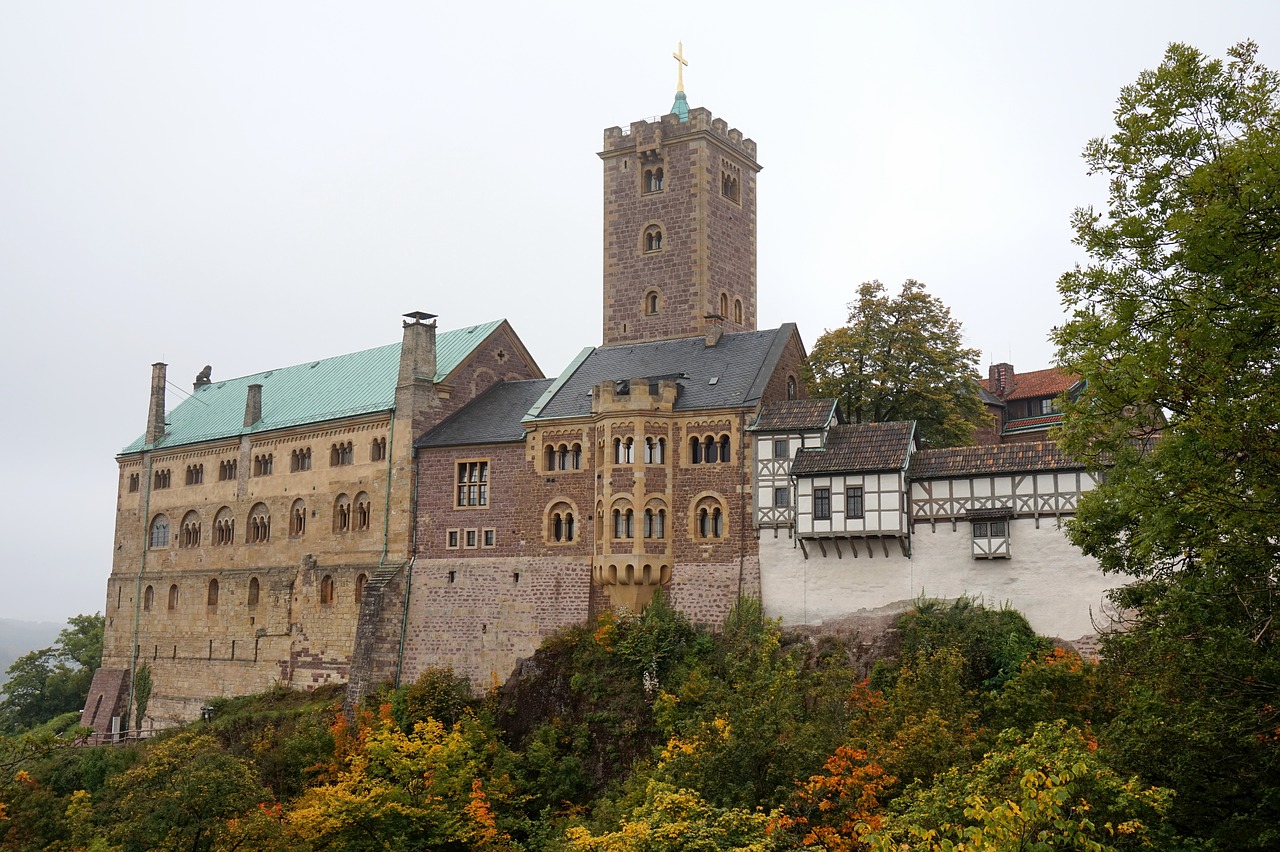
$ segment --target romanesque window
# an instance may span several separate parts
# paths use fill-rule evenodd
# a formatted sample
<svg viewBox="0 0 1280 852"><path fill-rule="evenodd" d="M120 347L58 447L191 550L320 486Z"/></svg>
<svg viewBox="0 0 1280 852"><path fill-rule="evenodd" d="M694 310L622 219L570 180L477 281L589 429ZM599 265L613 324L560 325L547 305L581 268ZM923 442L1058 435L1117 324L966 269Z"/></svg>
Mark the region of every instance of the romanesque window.
<svg viewBox="0 0 1280 852"><path fill-rule="evenodd" d="M456 498L456 507L480 507L487 506L488 482L488 461L465 461L457 463Z"/></svg>
<svg viewBox="0 0 1280 852"><path fill-rule="evenodd" d="M216 607L218 603L219 593L219 584L217 579L211 579L208 584L207 599L207 605L211 607Z"/></svg>
<svg viewBox="0 0 1280 852"><path fill-rule="evenodd" d="M729 170L722 170L721 179L721 186L722 196L736 203L740 203L740 182L739 177L735 174L736 170L729 166Z"/></svg>
<svg viewBox="0 0 1280 852"><path fill-rule="evenodd" d="M797 386L795 378L792 376L788 376L786 386L786 398L789 400L793 400L797 398Z"/></svg>
<svg viewBox="0 0 1280 852"><path fill-rule="evenodd" d="M145 589L143 597L143 608L145 611L149 611L153 608L154 602L154 586L148 585Z"/></svg>
<svg viewBox="0 0 1280 852"><path fill-rule="evenodd" d="M247 597L247 605L251 606L255 606L259 603L260 589L260 584L257 577L251 577L249 583Z"/></svg>
<svg viewBox="0 0 1280 852"><path fill-rule="evenodd" d="M290 515L289 535L294 537L304 535L306 527L306 508L303 500L299 499L292 504Z"/></svg>
<svg viewBox="0 0 1280 852"><path fill-rule="evenodd" d="M645 296L645 313L649 315L654 315L658 313L660 305L659 295L657 291L649 291Z"/></svg>
<svg viewBox="0 0 1280 852"><path fill-rule="evenodd" d="M356 496L353 509L353 520L354 528L358 531L369 530L371 523L371 502L368 494L364 492L360 492Z"/></svg>
<svg viewBox="0 0 1280 852"><path fill-rule="evenodd" d="M645 464L662 464L665 460L665 456L666 442L665 438L658 438L646 437L645 442Z"/></svg>
<svg viewBox="0 0 1280 852"><path fill-rule="evenodd" d="M234 516L230 508L224 506L217 512L214 521L213 545L218 546L230 545L234 543Z"/></svg>
<svg viewBox="0 0 1280 852"><path fill-rule="evenodd" d="M273 454L268 453L255 455L253 461L253 476L268 476L272 474L273 470Z"/></svg>
<svg viewBox="0 0 1280 852"><path fill-rule="evenodd" d="M336 533L344 533L350 531L352 518L352 509L350 497L344 493L339 495L335 500L333 522L333 531Z"/></svg>
<svg viewBox="0 0 1280 852"><path fill-rule="evenodd" d="M831 517L830 488L815 488L813 491L813 516L815 520L829 520Z"/></svg>
<svg viewBox="0 0 1280 852"><path fill-rule="evenodd" d="M164 548L169 546L170 533L168 517L163 514L157 514L150 525L149 548Z"/></svg>
<svg viewBox="0 0 1280 852"><path fill-rule="evenodd" d="M297 472L308 471L312 469L312 452L310 447L296 449L291 452L290 467L291 472Z"/></svg>
<svg viewBox="0 0 1280 852"><path fill-rule="evenodd" d="M365 573L361 573L356 576L354 598L357 605L361 604L364 596L364 592L368 577Z"/></svg>
<svg viewBox="0 0 1280 852"><path fill-rule="evenodd" d="M790 504L790 491L788 487L774 487L773 507L778 508L787 508Z"/></svg>
<svg viewBox="0 0 1280 852"><path fill-rule="evenodd" d="M864 517L864 492L863 487L848 487L846 490L846 518L853 519L859 519Z"/></svg>
<svg viewBox="0 0 1280 852"><path fill-rule="evenodd" d="M330 463L331 466L342 466L352 464L354 460L353 445L351 441L343 443L336 443L331 446Z"/></svg>
<svg viewBox="0 0 1280 852"><path fill-rule="evenodd" d="M701 439L695 436L690 439L690 450L689 459L690 463L696 464L702 462L702 444Z"/></svg>
<svg viewBox="0 0 1280 852"><path fill-rule="evenodd" d="M248 524L248 543L267 543L270 539L270 516L268 508L262 502L254 505L250 512Z"/></svg>
<svg viewBox="0 0 1280 852"><path fill-rule="evenodd" d="M167 608L170 610L175 610L178 606L178 595L179 597L178 587L176 584L172 584L169 589L168 595Z"/></svg>
<svg viewBox="0 0 1280 852"><path fill-rule="evenodd" d="M645 194L653 193L662 191L664 187L664 171L662 167L655 167L657 168L647 169L643 172L643 190Z"/></svg>
<svg viewBox="0 0 1280 852"><path fill-rule="evenodd" d="M626 464L633 463L634 459L634 439L629 437L624 439L620 438L614 438L614 455L616 464Z"/></svg>
<svg viewBox="0 0 1280 852"><path fill-rule="evenodd" d="M643 534L646 539L660 539L665 538L666 512L664 508L646 508L644 515L644 523Z"/></svg>
<svg viewBox="0 0 1280 852"><path fill-rule="evenodd" d="M198 485L203 483L203 464L187 465L185 476L185 484L189 486L192 485Z"/></svg>
<svg viewBox="0 0 1280 852"><path fill-rule="evenodd" d="M580 442L571 444L547 445L545 449L545 467L546 471L565 470L577 470L581 468L582 456L582 450Z"/></svg>
<svg viewBox="0 0 1280 852"><path fill-rule="evenodd" d="M719 440L719 460L722 462L730 462L730 440L728 435L722 435Z"/></svg>
<svg viewBox="0 0 1280 852"><path fill-rule="evenodd" d="M320 603L323 605L333 604L335 599L335 583L332 576L325 574L321 580L320 585Z"/></svg>
<svg viewBox="0 0 1280 852"><path fill-rule="evenodd" d="M380 437L372 440L370 448L370 461L375 462L385 460L387 451L386 446L386 437Z"/></svg>
<svg viewBox="0 0 1280 852"><path fill-rule="evenodd" d="M199 547L201 540L201 524L199 514L193 510L186 513L182 520L178 543L180 548L190 548Z"/></svg>
<svg viewBox="0 0 1280 852"><path fill-rule="evenodd" d="M219 463L219 481L224 481L235 480L237 477L237 460L233 459L224 460Z"/></svg>
<svg viewBox="0 0 1280 852"><path fill-rule="evenodd" d="M623 509L619 508L613 510L613 537L616 539L629 539L634 537L634 511L629 508Z"/></svg>
<svg viewBox="0 0 1280 852"><path fill-rule="evenodd" d="M643 236L643 241L644 251L649 253L661 251L663 236L661 228L655 225L650 225L645 230Z"/></svg>
<svg viewBox="0 0 1280 852"><path fill-rule="evenodd" d="M132 493L138 491L140 487L140 477L138 473L134 473L129 476L128 483L128 491Z"/></svg>
<svg viewBox="0 0 1280 852"><path fill-rule="evenodd" d="M743 324L743 308L741 299L735 299L734 306L734 312L735 322L739 325Z"/></svg>
<svg viewBox="0 0 1280 852"><path fill-rule="evenodd" d="M168 468L154 471L154 488L156 490L169 488L171 484L171 472Z"/></svg>
<svg viewBox="0 0 1280 852"><path fill-rule="evenodd" d="M730 462L730 437L726 434L718 437L710 435L706 436L694 436L690 438L690 447L689 460L691 464L704 463Z"/></svg>
<svg viewBox="0 0 1280 852"><path fill-rule="evenodd" d="M722 292L720 296L720 314L721 318L726 318L728 315L728 298L727 294Z"/></svg>
<svg viewBox="0 0 1280 852"><path fill-rule="evenodd" d="M724 517L722 507L712 502L699 505L696 516L696 528L698 537L706 539L715 538L722 538L724 534Z"/></svg>
<svg viewBox="0 0 1280 852"><path fill-rule="evenodd" d="M565 502L558 502L551 507L548 513L547 541L560 543L574 542L576 535L574 514L571 506Z"/></svg>

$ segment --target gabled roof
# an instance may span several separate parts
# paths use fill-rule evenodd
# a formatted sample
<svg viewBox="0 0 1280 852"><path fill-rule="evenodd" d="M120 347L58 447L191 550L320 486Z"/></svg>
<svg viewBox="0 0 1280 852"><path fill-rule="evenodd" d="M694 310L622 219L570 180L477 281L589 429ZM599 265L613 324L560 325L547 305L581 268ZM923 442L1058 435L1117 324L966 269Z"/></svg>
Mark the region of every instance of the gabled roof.
<svg viewBox="0 0 1280 852"><path fill-rule="evenodd" d="M530 407L553 383L553 378L499 382L414 443L417 448L524 441L525 431L521 424L523 417Z"/></svg>
<svg viewBox="0 0 1280 852"><path fill-rule="evenodd" d="M843 418L837 406L837 399L799 399L775 401L763 405L754 423L749 427L749 431L772 432L786 432L816 430L825 428L834 421L841 422Z"/></svg>
<svg viewBox="0 0 1280 852"><path fill-rule="evenodd" d="M398 376L401 342L375 348L203 385L167 413L165 434L154 447L167 448L393 409ZM478 346L505 321L503 319L437 334L437 369L434 381L441 382ZM243 427L247 392L250 384L262 384L262 417L255 425ZM143 435L121 450L123 454L141 452L145 447Z"/></svg>
<svg viewBox="0 0 1280 852"><path fill-rule="evenodd" d="M1012 374L1012 386L1001 398L1007 401L1040 397L1056 396L1068 391L1079 382L1079 377L1057 367L1051 367L1043 370ZM990 378L981 381L981 387L995 394L999 395Z"/></svg>
<svg viewBox="0 0 1280 852"><path fill-rule="evenodd" d="M1080 470L1086 467L1060 450L1055 442L1035 442L923 450L913 453L909 472L912 479L945 478L997 473L1011 473L1029 471Z"/></svg>
<svg viewBox="0 0 1280 852"><path fill-rule="evenodd" d="M582 354L529 413L529 419L554 419L589 415L591 411L591 389L600 382L644 378L676 377L680 388L674 408L678 411L755 406L758 402L788 342L797 332L794 324L786 324L776 329L723 335L714 347L707 347L702 336L597 348Z"/></svg>
<svg viewBox="0 0 1280 852"><path fill-rule="evenodd" d="M901 470L906 466L913 440L915 421L896 421L884 423L837 425L829 431L825 448L800 449L790 469L793 476L873 471Z"/></svg>

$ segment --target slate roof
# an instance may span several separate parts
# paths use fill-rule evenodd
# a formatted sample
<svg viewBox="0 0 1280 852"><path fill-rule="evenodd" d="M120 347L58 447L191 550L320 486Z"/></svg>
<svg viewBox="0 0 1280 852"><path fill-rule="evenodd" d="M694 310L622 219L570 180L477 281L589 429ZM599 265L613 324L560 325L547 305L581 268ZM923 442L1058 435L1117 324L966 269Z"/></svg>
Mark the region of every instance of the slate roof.
<svg viewBox="0 0 1280 852"><path fill-rule="evenodd" d="M552 384L555 379L539 379L500 382L444 421L417 441L415 447L437 447L522 441L526 434L521 422L524 415L534 403Z"/></svg>
<svg viewBox="0 0 1280 852"><path fill-rule="evenodd" d="M915 421L897 421L884 423L837 425L828 432L826 448L799 449L791 469L792 476L869 471L900 470L906 466L915 428Z"/></svg>
<svg viewBox="0 0 1280 852"><path fill-rule="evenodd" d="M1060 450L1054 441L922 450L912 455L909 473L913 479L943 478L998 473L1084 469L1084 465Z"/></svg>
<svg viewBox="0 0 1280 852"><path fill-rule="evenodd" d="M763 405L754 423L749 427L749 431L772 432L788 432L820 429L826 427L834 419L842 419L835 399L794 399L771 402Z"/></svg>
<svg viewBox="0 0 1280 852"><path fill-rule="evenodd" d="M1001 397L1006 401L1059 395L1069 390L1078 383L1079 377L1057 367L1051 367L1046 369L1024 373L1016 373L1012 374L1013 388ZM991 392L996 393L993 383L989 378L981 381L981 387Z"/></svg>
<svg viewBox="0 0 1280 852"><path fill-rule="evenodd" d="M167 448L393 409L398 376L401 342L384 346L203 385L167 413L165 434L154 447ZM484 340L505 321L499 320L437 334L437 382L442 381ZM262 417L255 425L243 427L247 390L250 384L262 384ZM121 455L144 450L145 434L124 448Z"/></svg>
<svg viewBox="0 0 1280 852"><path fill-rule="evenodd" d="M637 378L678 377L679 391L674 408L678 411L754 406L759 400L791 336L796 333L794 324L787 323L776 329L723 335L714 347L707 347L702 336L589 349L575 361L528 413L527 419L552 419L590 415L591 409L590 390L601 382Z"/></svg>

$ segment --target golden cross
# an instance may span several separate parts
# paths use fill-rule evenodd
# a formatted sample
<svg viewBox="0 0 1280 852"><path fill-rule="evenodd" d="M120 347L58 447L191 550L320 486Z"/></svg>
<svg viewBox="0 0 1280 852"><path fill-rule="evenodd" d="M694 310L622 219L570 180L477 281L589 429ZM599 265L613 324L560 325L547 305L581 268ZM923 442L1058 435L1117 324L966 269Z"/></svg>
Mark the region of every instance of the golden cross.
<svg viewBox="0 0 1280 852"><path fill-rule="evenodd" d="M678 42L678 50L672 54L672 58L676 59L678 63L678 75L677 92L683 92L683 75L682 77L683 68L689 64L683 57L683 53L682 42Z"/></svg>

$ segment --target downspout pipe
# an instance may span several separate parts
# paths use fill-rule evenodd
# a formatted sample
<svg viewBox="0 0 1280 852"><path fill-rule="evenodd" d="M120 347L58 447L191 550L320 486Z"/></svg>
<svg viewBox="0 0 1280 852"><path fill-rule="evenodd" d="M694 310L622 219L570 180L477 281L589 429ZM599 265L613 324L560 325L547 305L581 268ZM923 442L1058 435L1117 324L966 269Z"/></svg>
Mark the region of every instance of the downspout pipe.
<svg viewBox="0 0 1280 852"><path fill-rule="evenodd" d="M747 450L747 441L745 437L745 412L740 410L739 415L740 499L740 518L738 592L737 597L742 598L744 581L747 516L746 454Z"/></svg>
<svg viewBox="0 0 1280 852"><path fill-rule="evenodd" d="M132 714L135 681L140 648L138 640L140 627L141 595L141 585L146 566L149 544L150 502L153 480L153 452L146 453L146 489L144 493L144 509L142 517L142 553L135 583L134 617L131 640L130 659L130 673L129 686L123 730L129 730Z"/></svg>
<svg viewBox="0 0 1280 852"><path fill-rule="evenodd" d="M416 560L417 542L416 534L417 500L418 486L416 457L417 453L415 448L411 453L411 507L410 558L406 569L405 584L402 600L402 619L399 634L399 645L397 654L396 671L394 683L397 688L401 685L403 663L412 586L413 571Z"/></svg>

